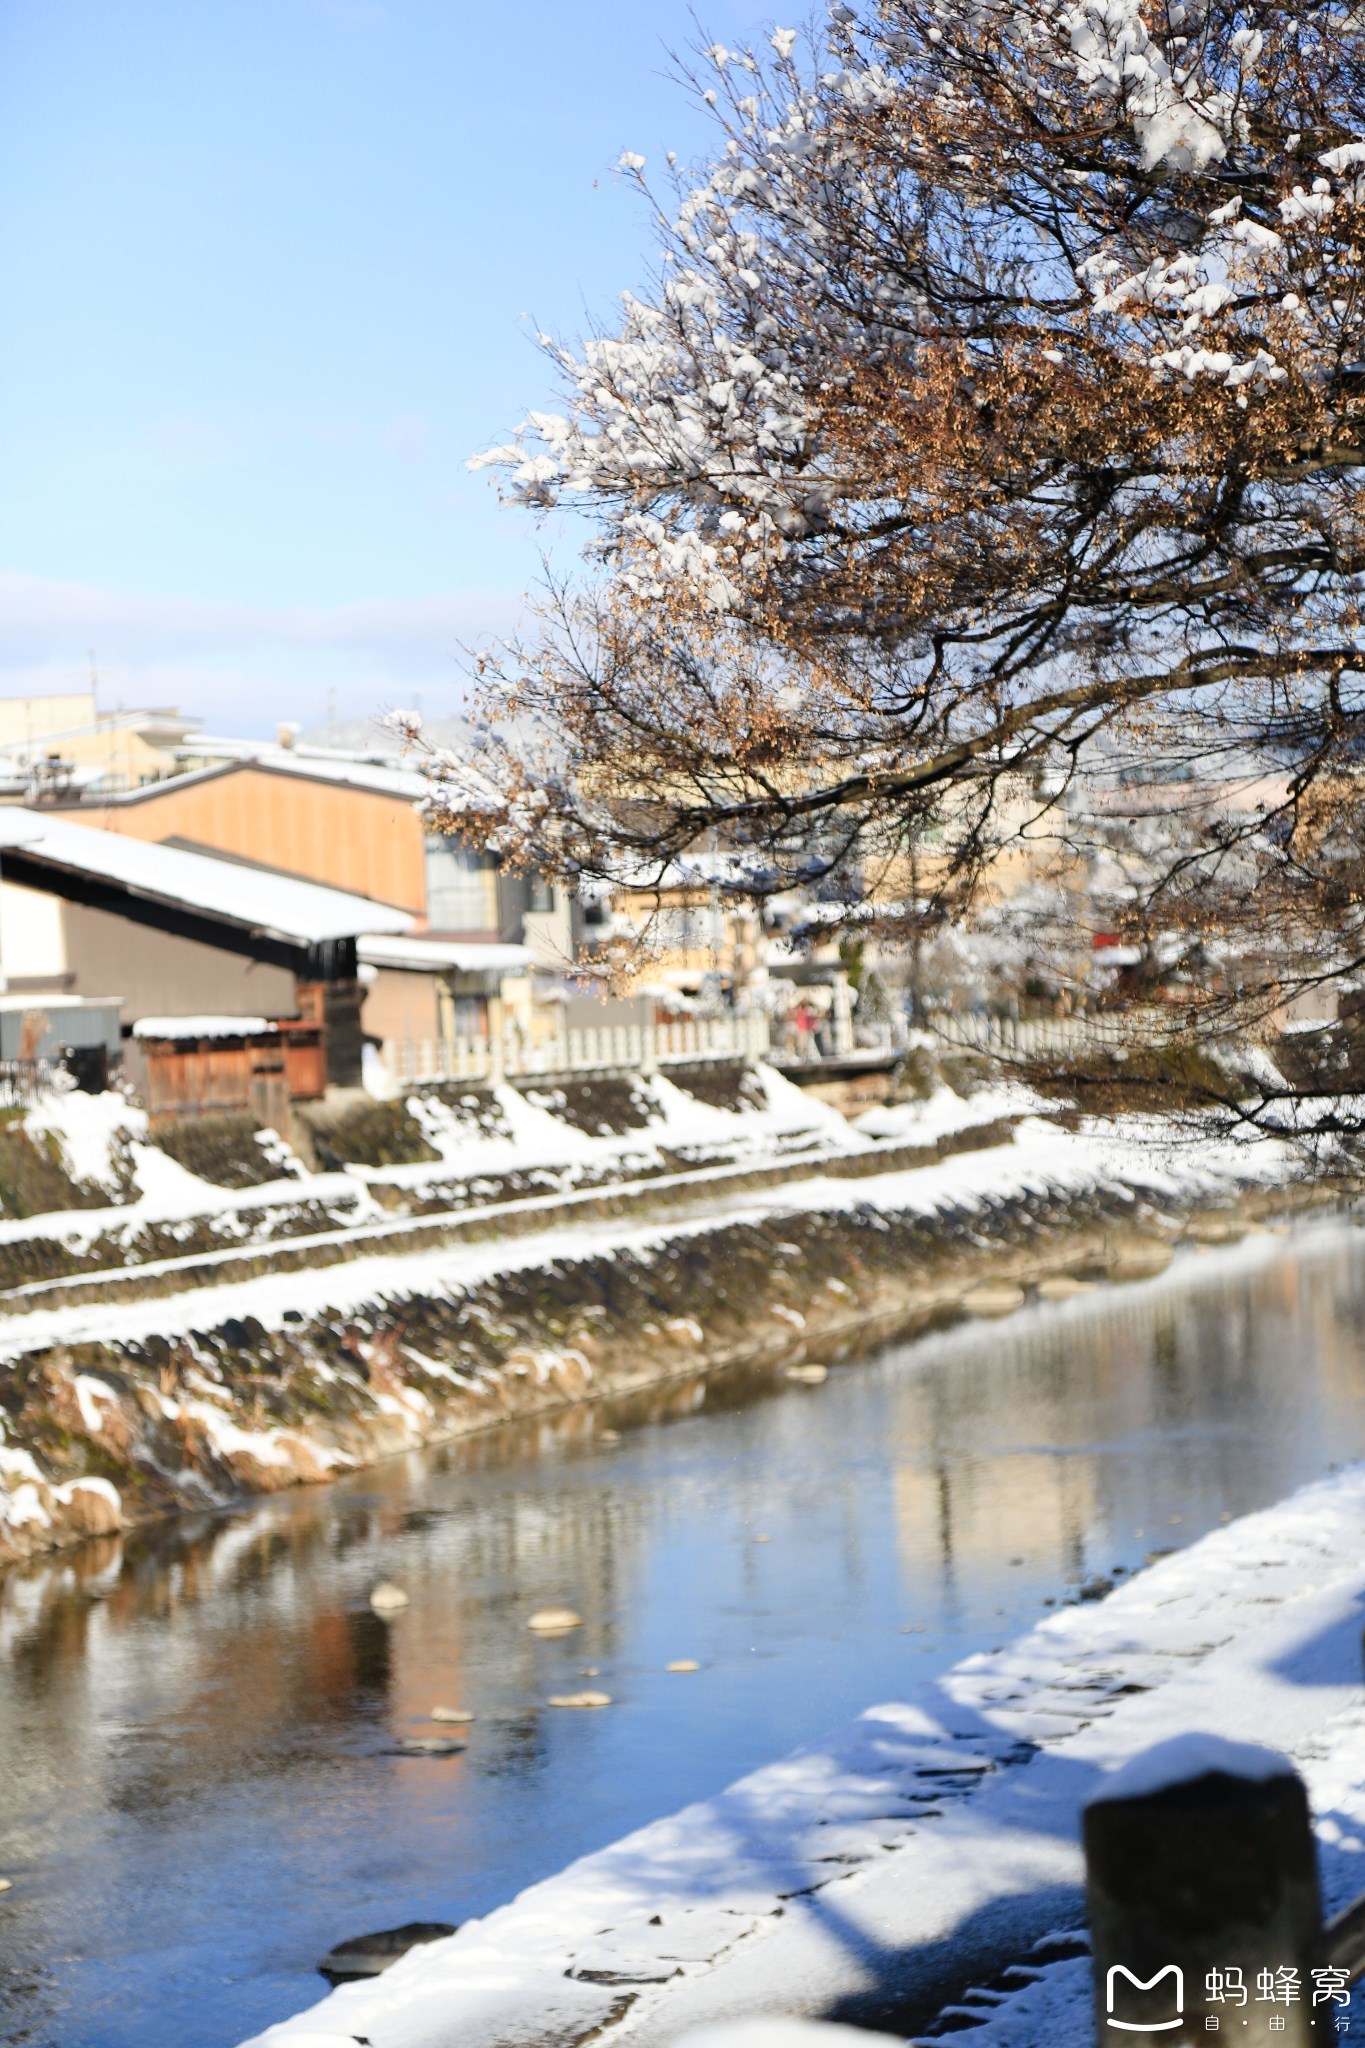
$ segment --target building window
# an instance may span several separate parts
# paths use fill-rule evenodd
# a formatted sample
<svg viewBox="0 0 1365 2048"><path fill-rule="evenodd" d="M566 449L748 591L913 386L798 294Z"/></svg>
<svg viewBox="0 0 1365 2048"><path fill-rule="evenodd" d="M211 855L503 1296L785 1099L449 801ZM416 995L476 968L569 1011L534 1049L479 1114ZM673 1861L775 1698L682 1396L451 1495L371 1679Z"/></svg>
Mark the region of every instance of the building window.
<svg viewBox="0 0 1365 2048"><path fill-rule="evenodd" d="M485 856L456 839L442 836L429 836L425 848L427 918L432 930L457 932L482 931L490 928L489 892L487 888Z"/></svg>
<svg viewBox="0 0 1365 2048"><path fill-rule="evenodd" d="M544 913L553 912L555 908L555 893L553 884L543 877L532 875L528 880L528 891L527 910L533 913Z"/></svg>

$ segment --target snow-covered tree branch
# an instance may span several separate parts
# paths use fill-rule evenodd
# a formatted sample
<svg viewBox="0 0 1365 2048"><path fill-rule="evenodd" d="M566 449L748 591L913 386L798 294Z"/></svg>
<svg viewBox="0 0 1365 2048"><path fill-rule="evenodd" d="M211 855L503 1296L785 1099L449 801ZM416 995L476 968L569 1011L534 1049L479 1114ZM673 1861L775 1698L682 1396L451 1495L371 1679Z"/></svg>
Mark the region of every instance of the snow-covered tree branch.
<svg viewBox="0 0 1365 2048"><path fill-rule="evenodd" d="M570 873L674 856L720 831L760 890L815 865L852 876L935 833L934 892L962 904L1011 837L1038 825L1019 788L1041 789L1052 835L1093 861L1135 780L1186 791L1162 844L1148 843L1139 914L1274 931L1275 984L1362 952L1359 772L1365 717L1359 598L1365 567L1365 20L1347 6L1157 0L886 0L860 14L841 4L809 35L780 28L762 53L711 48L690 77L718 124L714 160L653 198L660 256L652 289L625 296L618 325L574 348L550 342L567 402L485 457L529 508L576 502L594 520L593 567L583 591L552 591L540 637L488 665L485 770L499 794L467 821L506 849ZM648 193L648 165L628 156L623 167Z"/></svg>

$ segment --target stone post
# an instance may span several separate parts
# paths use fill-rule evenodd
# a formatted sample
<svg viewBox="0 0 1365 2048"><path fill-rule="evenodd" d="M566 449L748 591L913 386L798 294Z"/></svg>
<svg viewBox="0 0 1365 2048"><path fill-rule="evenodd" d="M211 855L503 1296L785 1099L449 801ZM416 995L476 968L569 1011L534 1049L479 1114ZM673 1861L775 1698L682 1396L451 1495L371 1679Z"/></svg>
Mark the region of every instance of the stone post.
<svg viewBox="0 0 1365 2048"><path fill-rule="evenodd" d="M1271 1751L1193 1734L1160 1745L1126 1766L1087 1806L1084 1818L1086 1877L1092 1945L1097 2041L1111 2048L1137 2041L1161 2044L1236 2043L1238 2048L1308 2048L1335 2040L1331 2006L1311 1972L1323 1962L1320 1894L1306 1792L1289 1762Z"/></svg>

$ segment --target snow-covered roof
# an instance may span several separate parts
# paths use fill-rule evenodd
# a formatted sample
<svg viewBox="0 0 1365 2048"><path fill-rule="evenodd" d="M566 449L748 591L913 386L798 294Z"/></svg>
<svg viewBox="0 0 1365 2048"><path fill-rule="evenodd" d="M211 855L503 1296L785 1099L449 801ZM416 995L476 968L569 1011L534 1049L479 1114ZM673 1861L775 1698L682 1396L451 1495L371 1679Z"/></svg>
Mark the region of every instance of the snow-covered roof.
<svg viewBox="0 0 1365 2048"><path fill-rule="evenodd" d="M258 1036L274 1031L277 1027L262 1016L232 1016L215 1015L143 1017L133 1026L133 1035L140 1039L223 1039Z"/></svg>
<svg viewBox="0 0 1365 2048"><path fill-rule="evenodd" d="M25 1013L96 1009L120 1009L123 999L119 996L89 996L64 993L30 992L18 994L8 993L0 996L0 1013Z"/></svg>
<svg viewBox="0 0 1365 2048"><path fill-rule="evenodd" d="M130 790L112 793L104 800L112 807L135 805L239 769L256 769L300 779L342 784L415 804L429 792L424 776L403 765L282 747L274 744L196 738L192 743L177 750L179 757L198 765L184 767L181 772Z"/></svg>
<svg viewBox="0 0 1365 2048"><path fill-rule="evenodd" d="M300 778L347 784L370 791L416 801L428 794L425 776L398 762L359 758L342 753L274 746L256 746L234 757L240 765L261 767ZM217 751L215 742L202 747L196 742L187 751L200 756Z"/></svg>
<svg viewBox="0 0 1365 2048"><path fill-rule="evenodd" d="M421 936L395 937L368 934L358 939L357 951L360 961L372 966L430 972L455 971L471 973L521 973L534 963L530 949L522 945L487 942L470 942Z"/></svg>
<svg viewBox="0 0 1365 2048"><path fill-rule="evenodd" d="M247 867L209 855L139 840L97 827L17 807L0 807L0 875L7 850L53 874L99 879L138 897L187 909L214 920L306 947L369 932L399 934L410 930L414 919L408 913L332 887Z"/></svg>

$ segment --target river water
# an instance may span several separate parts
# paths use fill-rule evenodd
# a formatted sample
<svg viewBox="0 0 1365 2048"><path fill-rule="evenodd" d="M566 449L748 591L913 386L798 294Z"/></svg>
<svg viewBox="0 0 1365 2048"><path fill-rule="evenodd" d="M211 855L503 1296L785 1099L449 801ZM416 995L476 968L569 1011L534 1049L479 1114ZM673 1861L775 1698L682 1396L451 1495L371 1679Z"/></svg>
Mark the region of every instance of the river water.
<svg viewBox="0 0 1365 2048"><path fill-rule="evenodd" d="M89 1546L0 1581L0 1875L0 2041L32 2048L226 2048L323 1993L314 1964L336 1940L417 1918L461 1922L626 1830L707 1793L865 1706L1017 1633L1095 1574L1130 1568L1365 1452L1365 1232L1335 1222L1177 1262L1163 1278L899 1343L835 1369L817 1389L738 1374L416 1455L339 1485ZM466 1753L446 1759L395 1755L438 1701L475 1710ZM541 1642L525 1626L535 1607L563 1601L586 1618L571 1638ZM591 1686L612 1694L609 1710L572 1714L546 1707L547 1695ZM381 1578L405 1587L411 1605L387 1622L367 1602ZM695 1675L665 1672L679 1658L699 1660Z"/></svg>

